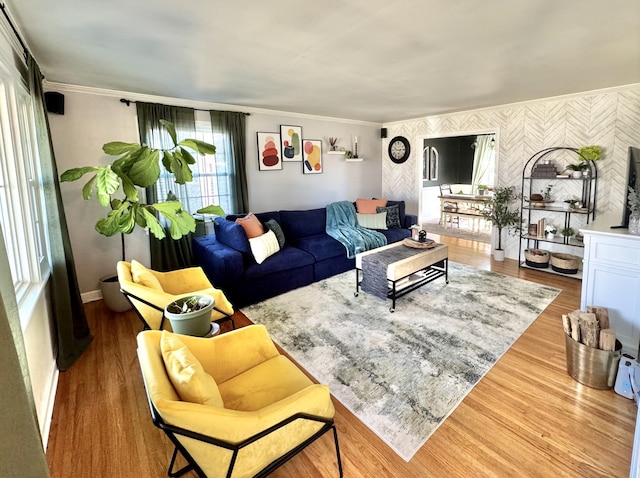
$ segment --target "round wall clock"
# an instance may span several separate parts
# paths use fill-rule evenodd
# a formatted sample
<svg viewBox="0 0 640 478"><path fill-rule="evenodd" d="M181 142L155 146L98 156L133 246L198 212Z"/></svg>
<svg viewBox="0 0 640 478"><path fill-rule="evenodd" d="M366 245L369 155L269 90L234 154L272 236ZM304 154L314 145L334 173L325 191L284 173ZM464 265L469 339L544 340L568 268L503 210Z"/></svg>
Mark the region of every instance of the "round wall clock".
<svg viewBox="0 0 640 478"><path fill-rule="evenodd" d="M396 164L401 164L405 162L408 158L410 154L410 143L405 137L401 136L396 136L390 141L388 149L389 158Z"/></svg>

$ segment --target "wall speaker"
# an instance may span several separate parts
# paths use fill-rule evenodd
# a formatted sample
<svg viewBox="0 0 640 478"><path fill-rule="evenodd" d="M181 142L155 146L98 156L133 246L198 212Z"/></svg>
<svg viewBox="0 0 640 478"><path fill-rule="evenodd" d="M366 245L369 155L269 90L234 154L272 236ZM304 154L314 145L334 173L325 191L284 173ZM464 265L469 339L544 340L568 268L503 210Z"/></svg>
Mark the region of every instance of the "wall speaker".
<svg viewBox="0 0 640 478"><path fill-rule="evenodd" d="M387 138L387 128L381 128L381 138Z"/></svg>
<svg viewBox="0 0 640 478"><path fill-rule="evenodd" d="M56 114L64 115L64 95L60 93L56 92L44 92L46 111L48 112Z"/></svg>

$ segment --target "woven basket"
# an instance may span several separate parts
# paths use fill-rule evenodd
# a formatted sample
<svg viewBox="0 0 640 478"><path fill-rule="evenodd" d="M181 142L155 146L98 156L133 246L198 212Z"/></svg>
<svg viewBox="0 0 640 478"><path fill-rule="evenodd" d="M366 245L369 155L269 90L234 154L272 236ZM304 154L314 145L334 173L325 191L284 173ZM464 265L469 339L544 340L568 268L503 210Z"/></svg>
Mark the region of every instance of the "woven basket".
<svg viewBox="0 0 640 478"><path fill-rule="evenodd" d="M576 274L578 270L582 258L574 255L562 253L552 253L550 262L553 270L559 272L569 274Z"/></svg>
<svg viewBox="0 0 640 478"><path fill-rule="evenodd" d="M524 251L525 255L526 264L531 267L542 268L548 267L550 259L550 252L542 249L527 249Z"/></svg>

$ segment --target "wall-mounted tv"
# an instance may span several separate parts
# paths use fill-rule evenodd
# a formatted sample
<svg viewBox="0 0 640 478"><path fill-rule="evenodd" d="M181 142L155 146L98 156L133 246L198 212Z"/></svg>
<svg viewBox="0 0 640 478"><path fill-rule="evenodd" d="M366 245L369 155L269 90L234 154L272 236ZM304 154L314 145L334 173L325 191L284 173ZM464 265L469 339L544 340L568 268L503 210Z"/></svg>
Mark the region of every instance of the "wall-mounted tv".
<svg viewBox="0 0 640 478"><path fill-rule="evenodd" d="M622 220L622 225L617 227L628 228L629 218L631 211L628 205L628 193L629 195L628 187L633 188L636 192L640 187L640 180L639 176L640 172L640 148L634 147L629 147L628 154L628 160L627 179L624 191L624 202Z"/></svg>

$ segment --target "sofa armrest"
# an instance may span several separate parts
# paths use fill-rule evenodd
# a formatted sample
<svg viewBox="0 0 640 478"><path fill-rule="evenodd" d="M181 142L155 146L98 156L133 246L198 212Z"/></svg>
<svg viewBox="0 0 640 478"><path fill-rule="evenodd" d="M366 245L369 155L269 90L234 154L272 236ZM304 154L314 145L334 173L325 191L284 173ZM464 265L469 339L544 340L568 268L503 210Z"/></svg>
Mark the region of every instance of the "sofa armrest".
<svg viewBox="0 0 640 478"><path fill-rule="evenodd" d="M209 235L200 237L194 239L193 244L193 252L195 261L201 266L212 285L217 288L224 289L242 280L244 273L244 259L242 253L217 241L214 236Z"/></svg>
<svg viewBox="0 0 640 478"><path fill-rule="evenodd" d="M417 215L409 214L405 214L403 228L409 229L412 225L414 225L418 223L418 219Z"/></svg>

